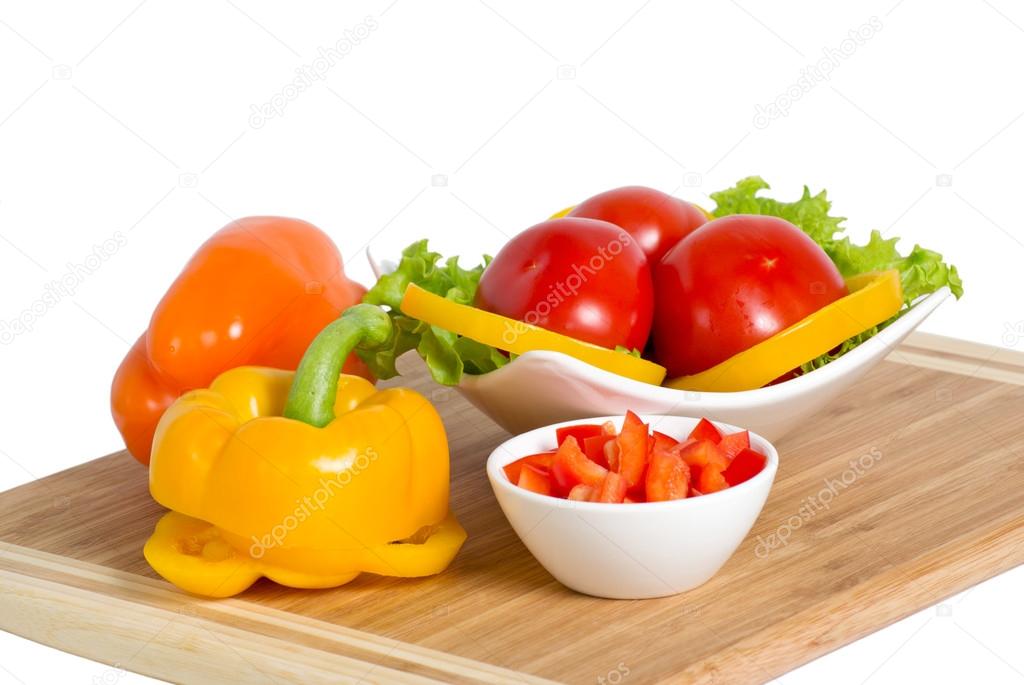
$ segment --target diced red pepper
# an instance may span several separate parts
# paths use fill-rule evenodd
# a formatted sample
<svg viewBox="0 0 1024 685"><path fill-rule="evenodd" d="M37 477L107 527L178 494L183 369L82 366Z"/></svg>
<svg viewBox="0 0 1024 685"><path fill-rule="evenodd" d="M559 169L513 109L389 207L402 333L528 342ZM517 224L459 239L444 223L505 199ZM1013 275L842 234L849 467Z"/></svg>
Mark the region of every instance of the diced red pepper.
<svg viewBox="0 0 1024 685"><path fill-rule="evenodd" d="M741 451L750 447L749 434L748 430L738 432L723 436L717 446L729 460L734 459Z"/></svg>
<svg viewBox="0 0 1024 685"><path fill-rule="evenodd" d="M703 467L697 465L689 464L690 472L690 479L691 485L695 487L699 484Z"/></svg>
<svg viewBox="0 0 1024 685"><path fill-rule="evenodd" d="M608 472L596 497L593 501L604 503L622 503L625 499L628 486L624 477L615 472Z"/></svg>
<svg viewBox="0 0 1024 685"><path fill-rule="evenodd" d="M600 487L608 470L588 459L581 449L575 437L569 435L559 448L553 460L551 472L560 493L568 493L572 488L581 483L595 487Z"/></svg>
<svg viewBox="0 0 1024 685"><path fill-rule="evenodd" d="M526 456L509 464L504 467L504 471L510 482L514 483L518 483L520 473L523 465L528 464L541 468L546 471L550 471L555 451Z"/></svg>
<svg viewBox="0 0 1024 685"><path fill-rule="evenodd" d="M571 489L567 496L567 500L578 501L591 501L597 492L592 486L580 484Z"/></svg>
<svg viewBox="0 0 1024 685"><path fill-rule="evenodd" d="M716 444L723 438L720 432L707 418L702 418L691 432L688 438L699 440L708 440Z"/></svg>
<svg viewBox="0 0 1024 685"><path fill-rule="evenodd" d="M620 449L616 438L607 442L606 442L603 448L604 458L608 464L610 470L618 472L619 466L619 461Z"/></svg>
<svg viewBox="0 0 1024 685"><path fill-rule="evenodd" d="M616 435L607 435L603 433L602 434L585 438L582 444L584 452L588 458L606 468L610 468L605 453L605 447L606 443L614 441Z"/></svg>
<svg viewBox="0 0 1024 685"><path fill-rule="evenodd" d="M520 487L539 494L548 495L552 495L552 483L548 472L530 464L524 464L520 472L517 484Z"/></svg>
<svg viewBox="0 0 1024 685"><path fill-rule="evenodd" d="M699 490L706 495L723 490L729 487L728 483L722 475L722 470L712 464L708 464L702 469L698 486Z"/></svg>
<svg viewBox="0 0 1024 685"><path fill-rule="evenodd" d="M666 451L679 444L679 441L658 431L654 431L652 437L649 442L649 450L652 454L656 450L661 450Z"/></svg>
<svg viewBox="0 0 1024 685"><path fill-rule="evenodd" d="M579 444L583 445L586 438L601 435L602 431L602 426L597 424L583 424L579 425L561 427L556 430L557 444L560 446L568 436L574 436Z"/></svg>
<svg viewBox="0 0 1024 685"><path fill-rule="evenodd" d="M722 470L728 467L729 461L717 445L707 440L691 440L676 448L680 456L692 467L704 467L710 464Z"/></svg>
<svg viewBox="0 0 1024 685"><path fill-rule="evenodd" d="M637 415L630 411L626 415L622 430L616 440L619 449L618 464L618 473L623 476L630 488L640 483L643 478L647 458L649 433L649 427L643 423Z"/></svg>
<svg viewBox="0 0 1024 685"><path fill-rule="evenodd" d="M751 449L744 449L734 458L728 468L723 471L722 475L729 485L737 485L748 480L758 474L764 467L766 459L763 455Z"/></svg>
<svg viewBox="0 0 1024 685"><path fill-rule="evenodd" d="M656 449L652 455L646 476L646 501L650 502L683 499L687 497L690 486L690 469L684 460L677 454L672 451L663 451Z"/></svg>

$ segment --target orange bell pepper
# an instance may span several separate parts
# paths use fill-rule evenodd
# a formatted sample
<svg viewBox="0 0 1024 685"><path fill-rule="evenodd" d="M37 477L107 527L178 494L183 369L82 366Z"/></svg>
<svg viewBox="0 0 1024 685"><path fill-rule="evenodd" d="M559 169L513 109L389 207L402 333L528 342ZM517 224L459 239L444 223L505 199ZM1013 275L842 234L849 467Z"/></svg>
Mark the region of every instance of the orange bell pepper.
<svg viewBox="0 0 1024 685"><path fill-rule="evenodd" d="M157 305L147 329L127 354L114 376L111 391L112 415L130 453L143 464L148 464L156 425L164 411L185 391L207 387L220 373L237 366L252 365L294 370L316 334L348 307L361 301L366 289L346 278L342 258L332 240L312 224L295 219L275 217L251 217L234 221L217 232L200 247ZM353 355L345 363L344 372L374 379L362 362Z"/></svg>

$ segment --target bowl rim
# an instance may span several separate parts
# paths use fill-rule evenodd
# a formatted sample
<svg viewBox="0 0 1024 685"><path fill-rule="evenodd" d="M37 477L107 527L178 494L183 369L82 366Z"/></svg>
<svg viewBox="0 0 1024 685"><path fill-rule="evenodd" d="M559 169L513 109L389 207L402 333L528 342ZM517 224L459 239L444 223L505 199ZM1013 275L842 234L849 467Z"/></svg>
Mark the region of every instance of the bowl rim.
<svg viewBox="0 0 1024 685"><path fill-rule="evenodd" d="M611 512L613 506L625 515L636 515L677 510L684 507L702 506L697 503L714 496L719 498L714 501L722 502L724 497L753 496L755 487L763 480L768 480L767 486L770 492L779 464L779 454L774 444L762 436L747 429L723 422L708 420L721 431L734 432L748 430L752 447L757 443L758 449L766 458L765 466L758 474L744 482L720 491L699 496L661 502L638 502L624 506L619 503L584 502L535 493L519 487L511 482L504 473L503 467L521 458L538 452L517 454L508 448L508 443L545 432L553 436L557 428L588 423L600 423L611 421L621 424L624 419L622 415L584 418L556 423L541 427L510 437L494 448L486 461L486 471L493 490L500 488L516 497L520 497L555 508L588 511ZM701 419L696 417L659 414L639 413L640 418L646 423L650 423L652 419L698 423Z"/></svg>

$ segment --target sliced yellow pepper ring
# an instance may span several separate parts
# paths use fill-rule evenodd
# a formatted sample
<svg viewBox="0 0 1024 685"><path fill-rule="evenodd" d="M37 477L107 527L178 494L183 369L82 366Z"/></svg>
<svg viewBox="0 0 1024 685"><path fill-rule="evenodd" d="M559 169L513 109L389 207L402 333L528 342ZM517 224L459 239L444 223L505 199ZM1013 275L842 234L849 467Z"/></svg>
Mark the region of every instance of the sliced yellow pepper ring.
<svg viewBox="0 0 1024 685"><path fill-rule="evenodd" d="M484 344L516 354L542 350L560 352L615 374L643 382L658 385L665 379L666 368L641 358L588 343L523 322L470 306L457 303L432 293L414 284L409 284L400 307L404 314Z"/></svg>
<svg viewBox="0 0 1024 685"><path fill-rule="evenodd" d="M898 270L861 274L846 281L850 293L771 337L703 372L670 380L664 384L671 388L702 392L734 392L760 388L805 363L832 350L850 338L887 320L897 313L903 305L903 297Z"/></svg>
<svg viewBox="0 0 1024 685"><path fill-rule="evenodd" d="M328 588L342 585L354 579L362 572L395 577L419 577L437 574L447 568L468 536L451 512L440 524L427 527L408 540L351 551L351 570L340 573L322 574L283 568L240 552L230 545L219 530L207 522L171 511L161 518L144 548L144 556L153 569L168 581L190 593L207 597L222 598L237 595L264 576L282 585L301 588Z"/></svg>

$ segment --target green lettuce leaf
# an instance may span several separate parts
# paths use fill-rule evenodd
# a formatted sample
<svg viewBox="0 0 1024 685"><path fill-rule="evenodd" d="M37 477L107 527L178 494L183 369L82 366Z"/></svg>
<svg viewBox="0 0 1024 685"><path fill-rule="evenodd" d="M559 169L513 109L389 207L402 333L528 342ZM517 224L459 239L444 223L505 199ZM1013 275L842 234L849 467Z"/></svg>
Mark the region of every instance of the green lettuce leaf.
<svg viewBox="0 0 1024 685"><path fill-rule="evenodd" d="M480 374L492 371L508 363L508 358L495 349L402 314L400 306L405 290L411 282L433 293L462 304L472 305L480 278L491 258L485 257L483 263L471 269L460 268L457 256L440 263L441 255L428 249L428 240L421 240L405 248L397 270L382 276L363 298L364 302L387 307L396 332L388 348L372 352L360 351L359 356L379 379L397 377L396 361L406 352L414 349L423 358L435 382L445 385L457 385L464 373Z"/></svg>
<svg viewBox="0 0 1024 685"><path fill-rule="evenodd" d="M878 230L873 230L866 244L859 245L843 234L845 217L830 216L831 204L824 190L813 196L805 185L801 197L793 202L783 202L770 198L758 196L758 192L771 188L762 178L754 176L740 180L734 187L709 195L717 203L713 215L717 217L743 213L775 216L785 219L802 229L828 254L844 277L880 270L897 269L900 274L905 304L904 309L890 320L847 341L835 350L803 365L802 370L807 372L823 366L870 338L906 311L920 297L947 286L958 300L963 294L963 286L956 267L944 262L941 254L916 245L908 255L901 255L896 247L899 238L884 238Z"/></svg>

